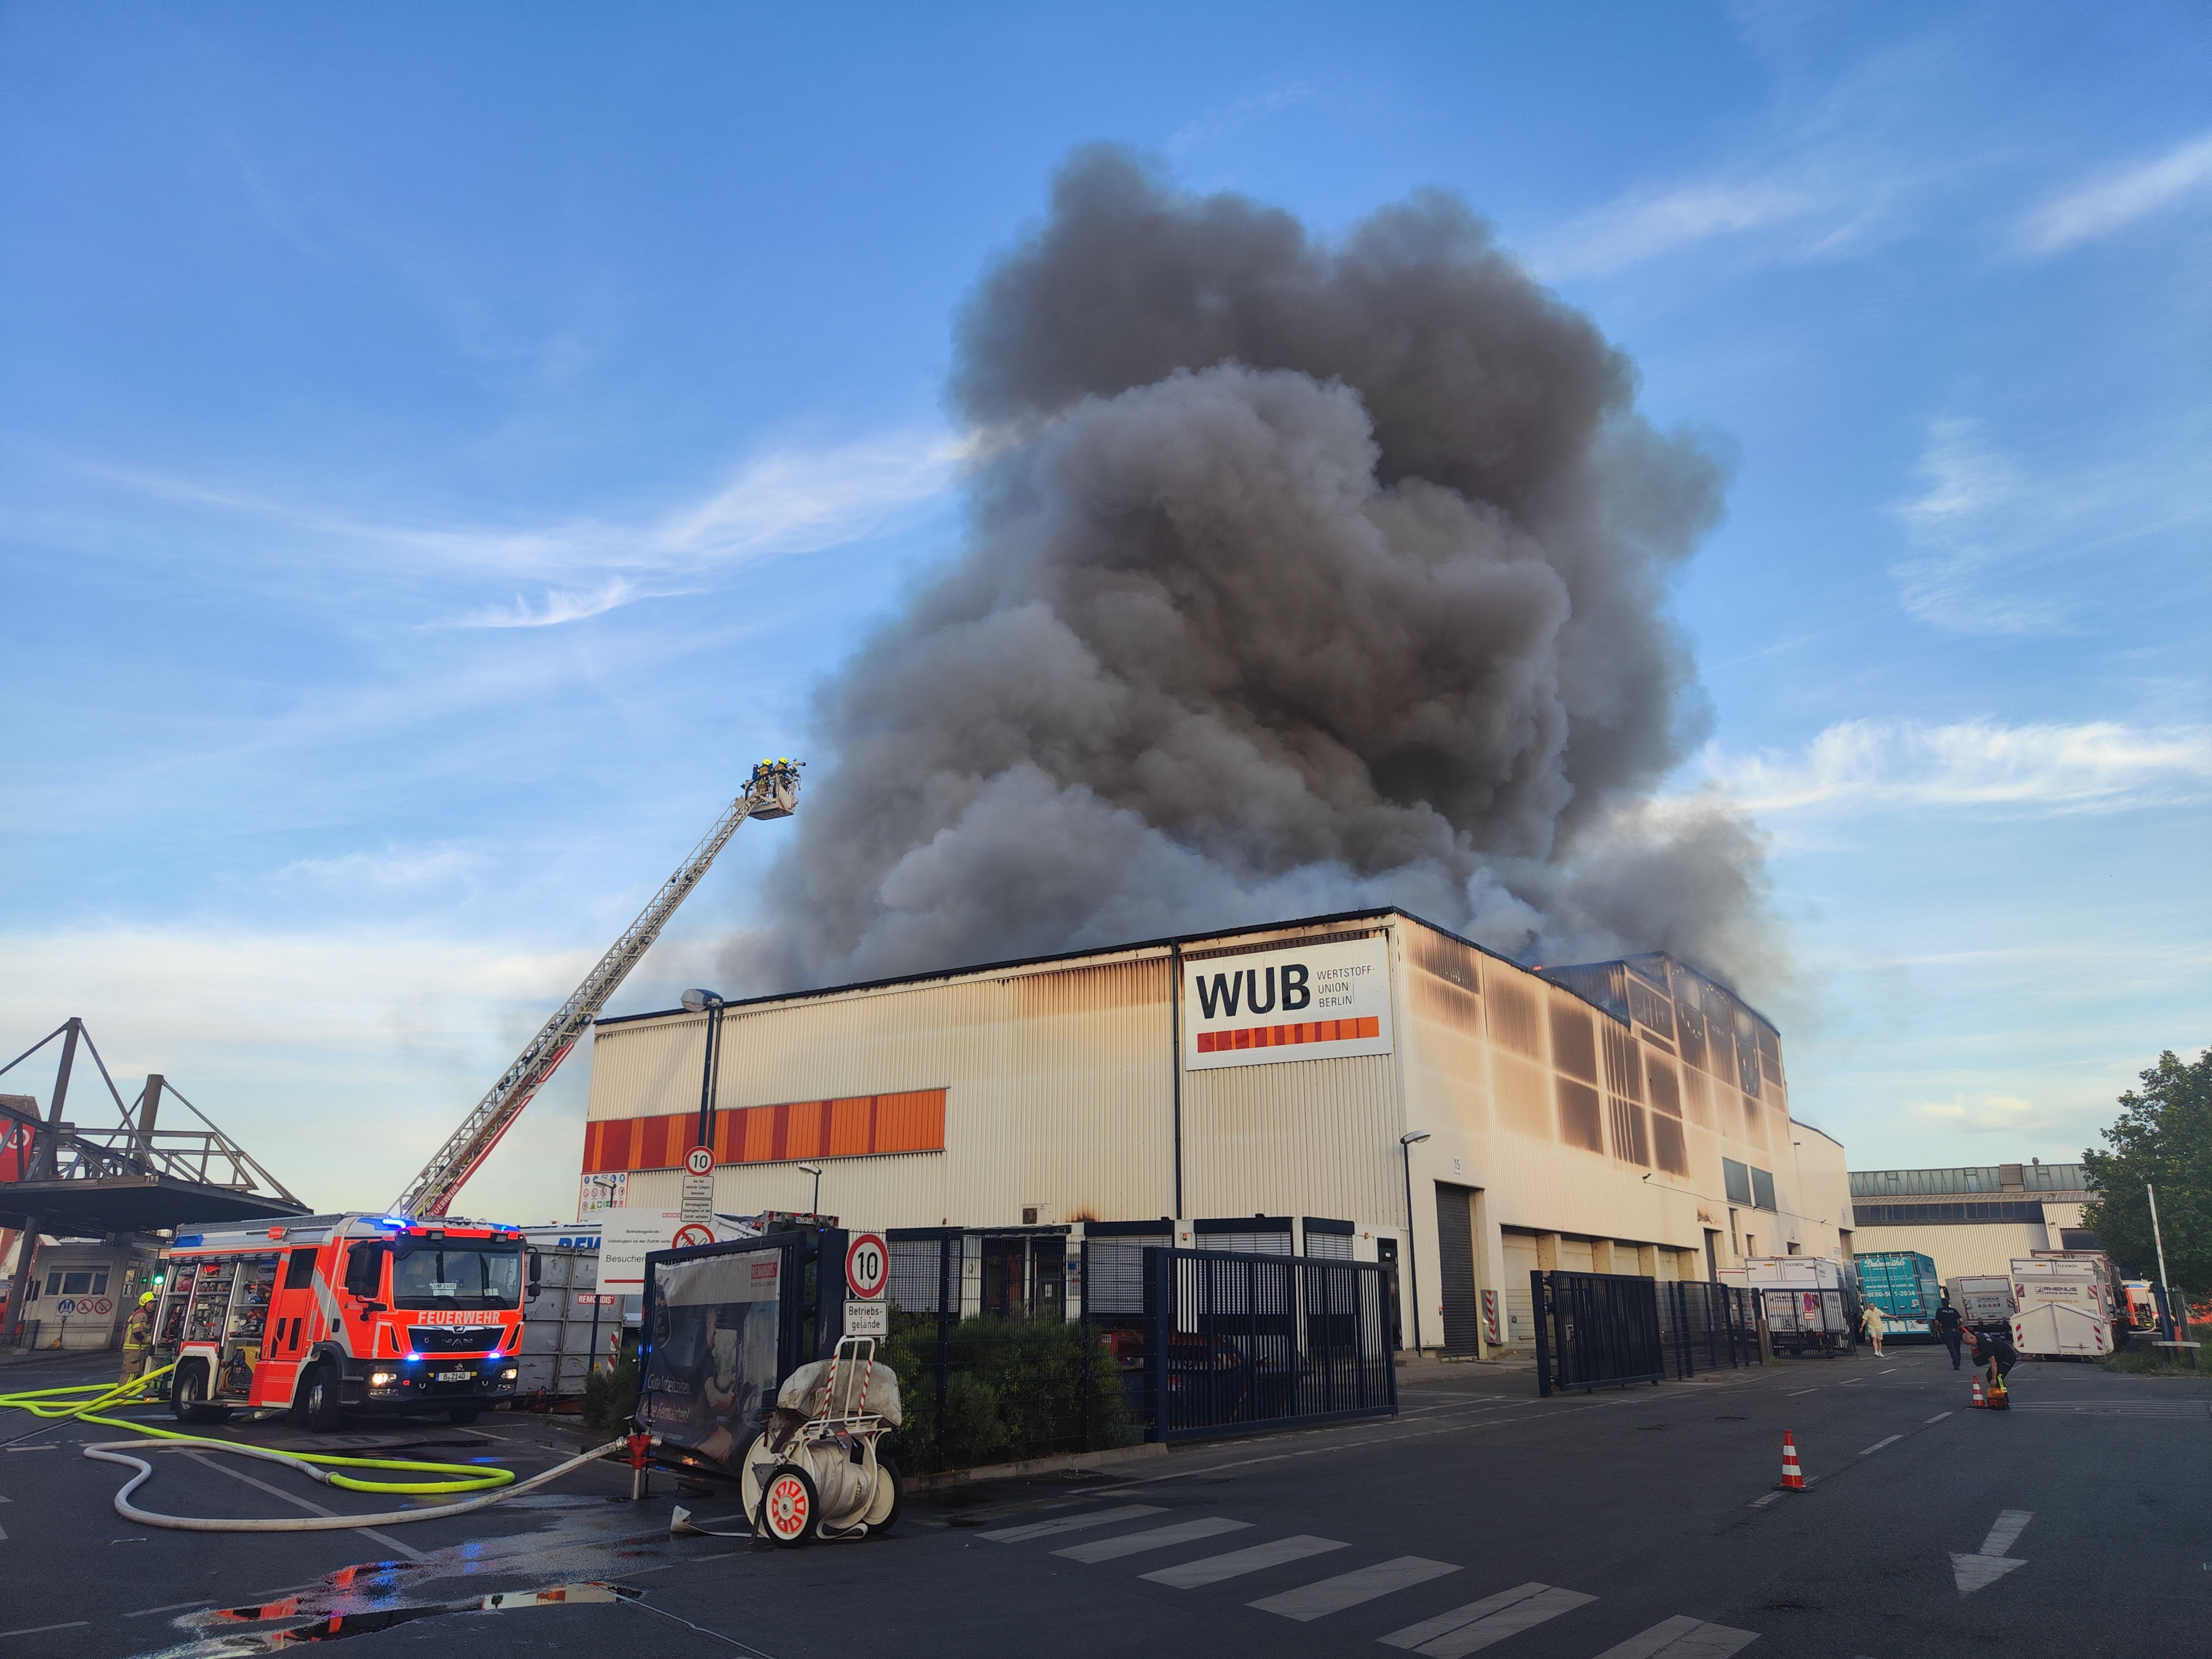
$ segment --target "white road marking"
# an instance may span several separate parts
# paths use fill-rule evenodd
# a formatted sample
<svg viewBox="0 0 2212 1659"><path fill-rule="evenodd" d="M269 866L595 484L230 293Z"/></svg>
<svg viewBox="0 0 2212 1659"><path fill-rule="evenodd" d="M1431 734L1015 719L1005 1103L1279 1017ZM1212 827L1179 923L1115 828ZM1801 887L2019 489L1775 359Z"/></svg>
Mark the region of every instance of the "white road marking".
<svg viewBox="0 0 2212 1659"><path fill-rule="evenodd" d="M1288 1590L1248 1604L1304 1623L1356 1605L1461 1571L1456 1565L1413 1556L1406 1556Z"/></svg>
<svg viewBox="0 0 2212 1659"><path fill-rule="evenodd" d="M1856 1455L1862 1457L1871 1455L1901 1439L1902 1435L1893 1435L1861 1451Z"/></svg>
<svg viewBox="0 0 2212 1659"><path fill-rule="evenodd" d="M1780 1491L1770 1492L1758 1499L1753 1501L1749 1506L1755 1509L1763 1509L1777 1502L1784 1494Z"/></svg>
<svg viewBox="0 0 2212 1659"><path fill-rule="evenodd" d="M2010 1510L2001 1511L1977 1554L1951 1553L1955 1584L1962 1598L1984 1588L2027 1563L2008 1555L2021 1532L2033 1518L2033 1512Z"/></svg>
<svg viewBox="0 0 2212 1659"><path fill-rule="evenodd" d="M1208 1517L1108 1539L1092 1540L1054 1551L1056 1556L1088 1563L1121 1559L1129 1555L1193 1541L1249 1528L1253 1523L1221 1517Z"/></svg>
<svg viewBox="0 0 2212 1659"><path fill-rule="evenodd" d="M1739 1630L1678 1614L1604 1651L1596 1659L1725 1659L1758 1638L1758 1633Z"/></svg>
<svg viewBox="0 0 2212 1659"><path fill-rule="evenodd" d="M284 1502L323 1516L337 1516L339 1512L301 1498L254 1477L218 1463L208 1454L189 1451L183 1455L202 1466L257 1488ZM368 1528L355 1528L356 1533L411 1559L421 1559L422 1553L385 1534Z"/></svg>
<svg viewBox="0 0 2212 1659"><path fill-rule="evenodd" d="M1141 1575L1146 1580L1179 1589L1194 1589L1276 1565L1349 1547L1346 1542L1301 1534Z"/></svg>
<svg viewBox="0 0 2212 1659"><path fill-rule="evenodd" d="M1458 1659L1597 1599L1584 1594L1532 1582L1379 1638L1383 1644L1410 1649L1431 1659Z"/></svg>
<svg viewBox="0 0 2212 1659"><path fill-rule="evenodd" d="M2002 1512L1986 1536L1980 1551L1982 1554L2001 1557L2007 1556L2026 1526L2033 1520L2033 1512L2006 1509Z"/></svg>
<svg viewBox="0 0 2212 1659"><path fill-rule="evenodd" d="M1954 1414L1952 1411L1944 1411L1925 1420L1925 1425L1931 1425L1939 1422Z"/></svg>
<svg viewBox="0 0 2212 1659"><path fill-rule="evenodd" d="M70 1628L88 1627L89 1621L79 1620L35 1627L28 1627L0 1632L0 1638L32 1634Z"/></svg>
<svg viewBox="0 0 2212 1659"><path fill-rule="evenodd" d="M1877 1374L1879 1375L1886 1375L1893 1374L1898 1368L1889 1368Z"/></svg>
<svg viewBox="0 0 2212 1659"><path fill-rule="evenodd" d="M994 1541L1012 1542L1097 1526L1164 1512L1160 1506L1135 1504L1084 1515L981 1532L976 1536Z"/></svg>
<svg viewBox="0 0 2212 1659"><path fill-rule="evenodd" d="M1818 1384L1804 1389L1791 1391L1787 1397L1793 1397L1817 1390Z"/></svg>
<svg viewBox="0 0 2212 1659"><path fill-rule="evenodd" d="M213 1598L202 1598L198 1600L159 1607L126 1613L123 1616L127 1619L133 1619L179 1610L211 1605Z"/></svg>

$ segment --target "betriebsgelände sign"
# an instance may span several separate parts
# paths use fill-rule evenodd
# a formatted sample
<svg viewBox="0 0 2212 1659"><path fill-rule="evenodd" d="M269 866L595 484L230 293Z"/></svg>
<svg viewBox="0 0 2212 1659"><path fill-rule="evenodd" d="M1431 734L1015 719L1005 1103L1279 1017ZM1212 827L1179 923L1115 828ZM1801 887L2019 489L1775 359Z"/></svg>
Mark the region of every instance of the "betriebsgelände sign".
<svg viewBox="0 0 2212 1659"><path fill-rule="evenodd" d="M1292 945L1184 962L1182 1011L1184 1062L1188 1070L1389 1053L1392 1049L1387 939L1378 933L1367 938L1309 945Z"/></svg>

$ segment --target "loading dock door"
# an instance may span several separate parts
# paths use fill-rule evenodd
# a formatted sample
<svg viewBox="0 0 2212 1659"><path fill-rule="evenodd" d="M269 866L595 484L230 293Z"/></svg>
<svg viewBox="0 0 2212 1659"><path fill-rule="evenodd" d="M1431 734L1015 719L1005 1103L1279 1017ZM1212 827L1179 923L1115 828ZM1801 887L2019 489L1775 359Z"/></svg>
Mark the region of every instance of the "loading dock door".
<svg viewBox="0 0 2212 1659"><path fill-rule="evenodd" d="M1452 1354L1476 1355L1480 1329L1473 1251L1474 1244L1471 1207L1472 1188L1438 1182L1436 1186L1444 1352Z"/></svg>

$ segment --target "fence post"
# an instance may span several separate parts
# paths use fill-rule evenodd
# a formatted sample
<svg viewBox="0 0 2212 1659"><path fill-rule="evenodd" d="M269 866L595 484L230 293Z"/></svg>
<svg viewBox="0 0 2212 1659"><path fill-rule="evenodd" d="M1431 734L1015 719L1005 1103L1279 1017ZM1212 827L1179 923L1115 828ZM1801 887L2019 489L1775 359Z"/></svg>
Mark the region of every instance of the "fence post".
<svg viewBox="0 0 2212 1659"><path fill-rule="evenodd" d="M1552 1393L1550 1346L1547 1324L1546 1290L1542 1269L1531 1270L1532 1308L1537 1352L1540 1396L1548 1397Z"/></svg>
<svg viewBox="0 0 2212 1659"><path fill-rule="evenodd" d="M1146 1390L1151 1407L1150 1440L1164 1444L1168 1437L1167 1368L1169 1336L1174 1322L1171 1287L1172 1258L1170 1250L1156 1245L1143 1248Z"/></svg>
<svg viewBox="0 0 2212 1659"><path fill-rule="evenodd" d="M1093 1354L1091 1322L1088 1310L1088 1291L1090 1282L1089 1241L1086 1237L1080 1246L1079 1259L1081 1262L1084 1300L1079 1319L1079 1361L1082 1368L1080 1451L1086 1454L1091 1451L1092 1406L1091 1401Z"/></svg>
<svg viewBox="0 0 2212 1659"><path fill-rule="evenodd" d="M953 1268L952 1246L958 1240L940 1235L939 1288L937 1301L935 1468L941 1473L948 1464L949 1315L947 1307L957 1291L957 1279Z"/></svg>

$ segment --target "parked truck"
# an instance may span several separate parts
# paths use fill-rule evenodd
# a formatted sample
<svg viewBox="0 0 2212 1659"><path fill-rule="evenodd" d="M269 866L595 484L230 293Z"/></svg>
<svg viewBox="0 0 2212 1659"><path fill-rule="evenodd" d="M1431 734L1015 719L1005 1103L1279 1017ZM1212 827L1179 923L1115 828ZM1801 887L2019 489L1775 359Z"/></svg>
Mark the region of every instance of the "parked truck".
<svg viewBox="0 0 2212 1659"><path fill-rule="evenodd" d="M2009 1277L1990 1275L1962 1275L1950 1282L1951 1302L1967 1327L2008 1329L2017 1309Z"/></svg>
<svg viewBox="0 0 2212 1659"><path fill-rule="evenodd" d="M2045 1255L2011 1261L2012 1294L2017 1308L2011 1321L2014 1346L2026 1358L2094 1359L2111 1354L2125 1339L2124 1316L2114 1304L2114 1290L2097 1261Z"/></svg>
<svg viewBox="0 0 2212 1659"><path fill-rule="evenodd" d="M1796 1354L1854 1352L1856 1309L1840 1264L1814 1256L1749 1258L1744 1264L1744 1281L1756 1294L1775 1349Z"/></svg>
<svg viewBox="0 0 2212 1659"><path fill-rule="evenodd" d="M1911 1250L1861 1253L1854 1258L1862 1299L1881 1310L1889 1338L1909 1337L1925 1341L1935 1340L1934 1319L1942 1301L1942 1286L1931 1257Z"/></svg>

